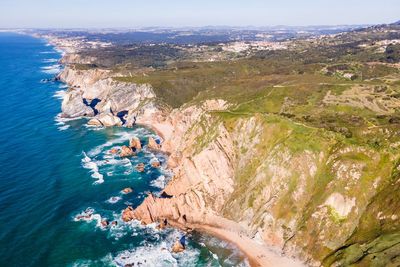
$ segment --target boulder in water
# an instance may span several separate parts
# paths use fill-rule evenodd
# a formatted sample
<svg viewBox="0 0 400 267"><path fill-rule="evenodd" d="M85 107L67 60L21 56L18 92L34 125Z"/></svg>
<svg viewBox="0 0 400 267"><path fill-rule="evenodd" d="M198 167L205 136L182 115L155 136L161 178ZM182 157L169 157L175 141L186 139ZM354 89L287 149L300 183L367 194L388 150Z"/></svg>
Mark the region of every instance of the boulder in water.
<svg viewBox="0 0 400 267"><path fill-rule="evenodd" d="M175 253L180 253L184 251L185 250L185 246L179 241L181 240L176 240L176 241L172 247L172 252Z"/></svg>
<svg viewBox="0 0 400 267"><path fill-rule="evenodd" d="M97 116L97 118L101 123L102 125L107 127L112 126L120 126L122 125L122 121L118 117L113 115L110 113L106 114L101 114Z"/></svg>
<svg viewBox="0 0 400 267"><path fill-rule="evenodd" d="M160 166L160 162L158 160L154 160L151 162L151 166L154 168L159 168Z"/></svg>
<svg viewBox="0 0 400 267"><path fill-rule="evenodd" d="M130 147L126 146L122 146L121 148L120 157L130 157L134 155L135 154L134 152Z"/></svg>
<svg viewBox="0 0 400 267"><path fill-rule="evenodd" d="M109 152L112 154L117 154L119 150L116 148L112 148Z"/></svg>
<svg viewBox="0 0 400 267"><path fill-rule="evenodd" d="M102 228L103 227L107 227L109 224L110 223L106 220L105 220L101 221Z"/></svg>
<svg viewBox="0 0 400 267"><path fill-rule="evenodd" d="M144 163L140 163L138 164L137 164L135 168L136 168L137 171L142 172L144 171L145 167Z"/></svg>
<svg viewBox="0 0 400 267"><path fill-rule="evenodd" d="M102 124L98 119L94 118L90 119L87 123L88 125L95 126L102 126Z"/></svg>
<svg viewBox="0 0 400 267"><path fill-rule="evenodd" d="M130 141L129 146L137 152L141 150L142 146L141 145L140 139L136 137L133 137Z"/></svg>
<svg viewBox="0 0 400 267"><path fill-rule="evenodd" d="M123 194L128 194L132 192L133 192L132 188L128 187L126 189L125 187L122 191Z"/></svg>

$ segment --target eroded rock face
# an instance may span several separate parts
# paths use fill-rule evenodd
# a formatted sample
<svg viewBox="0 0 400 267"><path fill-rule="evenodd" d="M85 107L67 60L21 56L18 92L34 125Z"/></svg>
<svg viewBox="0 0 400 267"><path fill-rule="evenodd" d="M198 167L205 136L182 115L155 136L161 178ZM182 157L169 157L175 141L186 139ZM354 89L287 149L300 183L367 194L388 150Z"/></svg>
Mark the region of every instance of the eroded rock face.
<svg viewBox="0 0 400 267"><path fill-rule="evenodd" d="M69 84L71 88L65 95L62 106L63 116L70 118L84 116L91 117L99 113L97 119L90 122L93 125L98 125L99 121L103 126L110 126L121 125L124 121L127 126L132 126L135 120L134 119L137 113L143 112L145 106L149 107L155 99L155 95L152 89L149 85L138 85L131 83L118 82L108 77L110 71L96 69L90 70L78 70L72 69L67 66L63 72L59 76L59 78ZM93 100L97 100L95 107L91 107L83 102L92 103ZM126 112L126 116L121 115L119 119L114 118Z"/></svg>
<svg viewBox="0 0 400 267"><path fill-rule="evenodd" d="M221 101L214 101L203 105L175 110L163 121L139 116L138 121L155 126L164 135L161 150L170 152L168 166L173 169L175 175L165 188L163 199L151 195L136 209L129 212L131 218L140 220L144 223L161 222L165 219L184 228L196 227L200 224L228 226L234 228L239 225L258 240L281 248L285 253L300 257L310 265L320 265L328 251L342 250L345 243L360 226L360 219L366 211L378 190L390 176L391 163L381 159L389 156L367 148L345 145L338 150L336 140L316 129L300 136L284 122L265 122L263 117L258 115L238 119L230 124L229 131L219 119L211 115L207 110L218 110L227 106ZM384 216L377 211L374 216L369 214L367 218L398 218L398 214ZM312 140L308 139L308 134L314 134ZM376 166L377 161L386 167ZM306 239L308 246L303 246Z"/></svg>
<svg viewBox="0 0 400 267"><path fill-rule="evenodd" d="M73 118L86 116L89 117L94 116L94 112L93 109L83 103L82 91L73 89L71 90L70 91L66 93L62 102L62 117Z"/></svg>

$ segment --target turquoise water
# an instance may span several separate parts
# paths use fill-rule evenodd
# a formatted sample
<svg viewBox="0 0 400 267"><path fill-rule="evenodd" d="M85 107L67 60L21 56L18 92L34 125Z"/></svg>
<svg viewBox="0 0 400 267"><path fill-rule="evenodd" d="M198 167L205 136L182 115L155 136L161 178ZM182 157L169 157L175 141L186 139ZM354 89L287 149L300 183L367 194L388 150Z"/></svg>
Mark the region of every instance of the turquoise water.
<svg viewBox="0 0 400 267"><path fill-rule="evenodd" d="M150 130L139 127L133 129L119 128L91 128L85 126L85 120L62 121L56 117L60 110L61 98L65 85L56 82L44 83L40 80L52 78L61 68L57 64L60 54L41 40L23 35L0 33L0 120L1 124L0 131L0 266L123 266L129 263L140 263L144 266L224 266L243 265L240 254L229 245L208 236L195 234L188 237L188 249L182 254L171 254L169 250L176 238L183 234L173 228L161 232L150 226L144 227L135 222L125 224L120 219L121 211L128 205L138 206L145 196L146 191L159 192L168 178L168 173L163 169L154 169L149 166L149 160L156 158L162 162L166 160L163 155L150 153L145 149L135 158L123 160L108 153L110 148L127 144L131 136L138 136L145 143L149 135L156 137ZM99 222L104 219L118 222L117 226L102 228ZM146 162L146 170L142 173L135 172L134 165L139 162ZM93 213L89 220L77 220L76 216L86 211ZM119 192L126 187L133 187L134 193L124 195Z"/></svg>

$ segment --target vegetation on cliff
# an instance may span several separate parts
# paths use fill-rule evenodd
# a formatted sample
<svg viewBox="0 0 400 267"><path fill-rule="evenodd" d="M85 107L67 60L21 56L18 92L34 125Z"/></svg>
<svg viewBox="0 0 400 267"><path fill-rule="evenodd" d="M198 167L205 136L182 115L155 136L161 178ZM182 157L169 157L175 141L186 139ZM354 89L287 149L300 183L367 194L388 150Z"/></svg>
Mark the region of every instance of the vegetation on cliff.
<svg viewBox="0 0 400 267"><path fill-rule="evenodd" d="M397 266L400 262L400 187L399 165L400 131L400 27L395 25L383 25L336 35L288 41L285 48L271 49L249 49L235 53L226 50L226 44L210 44L204 48L181 45L161 44L146 46L127 47L107 48L99 51L104 54L91 64L75 64L76 69L104 68L112 71L114 80L127 83L150 84L158 98L169 107L183 110L187 107L199 107L209 99L222 99L228 103L224 109L207 109L184 135L191 141L190 156L195 157L211 147L220 145L220 138L228 142L235 149L228 157L233 169L234 189L223 205L216 205L218 213L249 228L254 235L279 246L288 253L298 255L310 264L345 266L351 265L368 266ZM81 57L96 57L96 53L85 51ZM215 201L211 197L207 203Z"/></svg>

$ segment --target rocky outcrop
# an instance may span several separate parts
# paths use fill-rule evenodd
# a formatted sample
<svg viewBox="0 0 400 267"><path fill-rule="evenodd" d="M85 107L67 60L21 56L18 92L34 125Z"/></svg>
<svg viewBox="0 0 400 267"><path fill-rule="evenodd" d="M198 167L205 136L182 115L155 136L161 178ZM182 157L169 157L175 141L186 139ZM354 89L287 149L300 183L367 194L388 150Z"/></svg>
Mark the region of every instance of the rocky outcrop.
<svg viewBox="0 0 400 267"><path fill-rule="evenodd" d="M154 106L155 95L152 89L149 85L138 85L131 83L118 82L109 77L111 75L109 71L97 69L83 70L77 70L67 66L59 76L60 79L65 82L71 87L65 95L62 105L62 116L72 118L81 116L90 117L97 116L89 124L106 126L125 125L132 126L135 122L136 114L141 112L144 107Z"/></svg>
<svg viewBox="0 0 400 267"><path fill-rule="evenodd" d="M74 118L79 117L86 116L90 117L95 115L93 109L86 105L85 105L83 100L82 93L80 90L72 90L65 94L65 95L63 100L61 110L62 108L62 117L70 118Z"/></svg>
<svg viewBox="0 0 400 267"><path fill-rule="evenodd" d="M112 126L122 126L123 123L122 122L120 118L111 114L112 113L101 113L88 121L88 125L101 126L109 127Z"/></svg>
<svg viewBox="0 0 400 267"><path fill-rule="evenodd" d="M99 70L84 71L67 68L59 77L71 85L62 104L63 117L93 117L89 124L106 126L142 124L153 128L164 141L159 145L153 138L149 138L147 148L169 153L168 165L175 175L169 182L160 196L150 195L137 208L127 207L122 214L123 221L139 220L145 224L168 221L168 225L186 229L195 229L209 232L234 242L243 250L250 248L257 252L259 264L267 253L263 244L268 244L279 248L281 252L299 257L309 265L334 265L339 266L360 263L366 266L380 262L391 264L398 260L400 237L395 233L400 231L399 219L399 168L397 152L374 149L366 145L350 142L331 132L299 124L275 115L256 114L243 116L226 110L231 105L223 100L208 100L202 103L173 110L164 107L160 107L150 86L119 83L110 78L108 72ZM134 155L133 149L141 149L141 144L136 139L121 149L121 157ZM144 171L145 165L141 164L135 167L140 172ZM391 255L389 261L385 255Z"/></svg>
<svg viewBox="0 0 400 267"><path fill-rule="evenodd" d="M135 152L139 152L142 148L141 142L139 138L135 137L134 137L132 138L131 139L129 145Z"/></svg>
<svg viewBox="0 0 400 267"><path fill-rule="evenodd" d="M122 146L121 148L120 157L130 157L134 155L135 155L135 153L130 147L126 146Z"/></svg>
<svg viewBox="0 0 400 267"><path fill-rule="evenodd" d="M323 262L345 262L350 260L337 251L352 252L343 248L348 244L360 245L358 238L364 238L365 232L358 234L360 226L371 202L376 202L375 196L391 179L392 171L397 168L395 155L384 151L380 152L366 147L346 143L339 137L320 129L300 127L283 118L274 117L264 118L264 115L223 117L215 115L215 110L222 110L227 104L215 102L198 106L192 106L173 111L164 121L157 121L152 124L163 134L164 140L161 149L170 153L168 166L172 168L175 175L167 185L161 198L150 194L138 208L125 211L130 219L138 219L144 223L161 222L166 219L172 225L185 229L203 229L208 226L217 229L231 229L230 235L240 234L261 242L279 247L282 252L302 258L309 265L319 265ZM392 209L387 212L387 218L399 218L393 202ZM380 218L381 214L378 209L369 217ZM373 242L377 233L369 239L362 242ZM150 120L146 121L139 117L138 121L149 124ZM391 221L392 229L397 229Z"/></svg>

